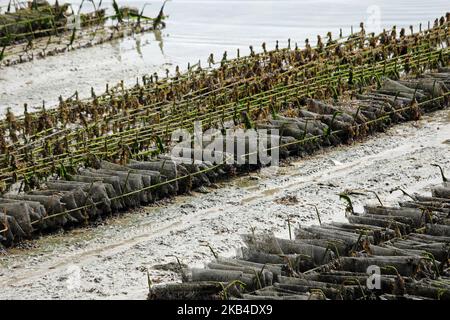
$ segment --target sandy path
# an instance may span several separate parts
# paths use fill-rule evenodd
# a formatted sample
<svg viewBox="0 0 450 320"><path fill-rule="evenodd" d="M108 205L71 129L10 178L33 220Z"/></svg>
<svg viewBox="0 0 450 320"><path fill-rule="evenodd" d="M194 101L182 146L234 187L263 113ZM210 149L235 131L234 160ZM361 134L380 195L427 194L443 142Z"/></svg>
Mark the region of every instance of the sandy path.
<svg viewBox="0 0 450 320"><path fill-rule="evenodd" d="M260 173L238 178L222 184L220 189L211 189L211 193L180 197L171 202L108 220L105 224L94 228L76 230L63 234L47 236L32 243L35 247L31 249L13 249L5 256L0 257L0 298L44 299L57 298L84 299L145 298L147 289L147 269L154 283L178 279L175 273L155 270L151 266L175 261L174 254L188 265L200 265L211 258L210 248L201 245L208 242L214 250L223 255L232 255L241 242L238 234L248 232L254 227L258 230L271 230L284 237L288 237L287 215L291 215L292 224L308 224L318 222L313 205L317 205L323 221L344 220L344 206L337 194L347 188L363 188L376 191L385 203L394 203L401 198L400 192L388 193L392 188L400 186L411 192L427 192L428 187L441 181L439 173L429 163L441 163L450 173L450 111L441 111L418 122L399 125L364 142L327 150L306 159L292 162L290 166L263 169ZM284 205L274 201L286 195L297 196L298 204ZM360 209L363 203L376 201L372 195L354 197L356 209Z"/></svg>

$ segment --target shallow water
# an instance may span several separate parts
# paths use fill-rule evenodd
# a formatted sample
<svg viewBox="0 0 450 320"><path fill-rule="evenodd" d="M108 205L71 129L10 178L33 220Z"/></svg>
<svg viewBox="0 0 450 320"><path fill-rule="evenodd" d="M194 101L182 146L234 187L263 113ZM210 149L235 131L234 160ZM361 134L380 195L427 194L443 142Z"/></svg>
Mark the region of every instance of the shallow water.
<svg viewBox="0 0 450 320"><path fill-rule="evenodd" d="M444 14L448 9L448 2L443 0L422 1L414 0L389 1L385 0L364 1L348 0L213 0L172 0L166 4L165 14L169 15L166 28L159 34L149 33L87 49L78 50L62 55L3 69L0 69L0 113L4 113L8 106L13 107L17 112L21 112L23 103L36 106L41 104L44 99L48 105L55 104L59 95L66 97L78 90L82 96L89 96L91 86L98 92L103 91L107 82L114 83L124 79L127 85L133 85L137 78L145 74L156 72L163 74L167 68L172 73L177 65L186 70L188 63L197 63L200 59L204 64L210 53L214 53L216 60L220 60L224 51L228 52L228 57L235 57L238 47L242 54L247 54L249 45L253 45L256 50L261 50L261 43L266 42L268 48L273 48L279 39L281 46L286 46L288 37L302 46L306 37L315 42L317 33L324 36L330 30L336 37L342 27L344 35L349 34L353 25L355 32L359 30L359 22L365 22L367 32L378 32L395 24L399 27L408 27L412 24L417 27L420 22L425 27L428 21ZM146 8L145 15L156 16L163 1L153 1ZM141 8L147 0L129 1L122 0L118 3ZM103 7L111 7L110 1L103 1ZM0 5L6 4L9 0L0 0Z"/></svg>

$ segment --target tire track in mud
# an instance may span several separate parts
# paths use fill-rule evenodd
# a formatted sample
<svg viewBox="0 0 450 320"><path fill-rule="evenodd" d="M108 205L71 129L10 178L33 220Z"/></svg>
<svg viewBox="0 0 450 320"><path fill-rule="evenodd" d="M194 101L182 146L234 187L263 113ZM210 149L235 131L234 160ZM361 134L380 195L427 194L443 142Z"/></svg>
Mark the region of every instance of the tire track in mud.
<svg viewBox="0 0 450 320"><path fill-rule="evenodd" d="M364 188L376 191L385 203L394 203L400 199L400 192L388 193L393 187L402 186L410 192L426 191L428 186L440 181L440 174L429 164L437 162L450 171L450 146L447 142L450 138L450 112L440 111L417 122L395 126L385 133L378 134L361 143L324 150L319 154L291 162L290 166L263 169L260 173L223 183L224 187L207 193L181 197L164 207L148 207L129 217L116 218L97 228L90 228L44 238L34 241L38 248L27 250L12 249L9 256L0 257L0 298L113 298L118 297L145 298L147 270L155 282L172 281L178 277L173 272L155 270L152 265L173 262L176 254L185 264L201 264L211 258L209 248L200 245L199 241L206 241L221 255L231 255L241 243L239 233L249 232L251 226L261 230L272 230L279 235L288 237L286 218L290 214L292 223L311 224L317 220L312 204L317 205L324 221L343 219L344 204L340 202L337 194L347 188ZM83 278L79 290L67 290L67 270L72 264L81 268ZM298 198L297 204L281 205L274 201L288 195ZM357 209L374 195L354 197L354 204Z"/></svg>

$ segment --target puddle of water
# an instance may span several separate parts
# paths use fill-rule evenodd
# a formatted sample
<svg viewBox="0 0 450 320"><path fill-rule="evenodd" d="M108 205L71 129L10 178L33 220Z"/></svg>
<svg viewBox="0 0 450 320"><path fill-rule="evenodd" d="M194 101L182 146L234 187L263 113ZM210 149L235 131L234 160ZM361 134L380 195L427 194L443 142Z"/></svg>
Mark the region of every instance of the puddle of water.
<svg viewBox="0 0 450 320"><path fill-rule="evenodd" d="M279 188L272 188L274 189L270 189L263 191L263 194L266 196L271 196L281 191L281 189Z"/></svg>
<svg viewBox="0 0 450 320"><path fill-rule="evenodd" d="M272 196L281 191L281 188L271 188L273 189L269 189L262 191L262 195L257 195L250 197L244 198L246 199L241 200L241 205L247 203L249 203L255 200L260 199L264 199L264 198Z"/></svg>
<svg viewBox="0 0 450 320"><path fill-rule="evenodd" d="M250 190L255 190L259 189L258 184L259 186L259 182L258 179L255 179L247 176L245 177L239 178L233 183L234 185L235 186L239 188L244 188Z"/></svg>
<svg viewBox="0 0 450 320"><path fill-rule="evenodd" d="M263 196L259 195L257 196L249 197L242 200L241 200L240 204L241 202L241 205L252 202L252 201L263 198Z"/></svg>

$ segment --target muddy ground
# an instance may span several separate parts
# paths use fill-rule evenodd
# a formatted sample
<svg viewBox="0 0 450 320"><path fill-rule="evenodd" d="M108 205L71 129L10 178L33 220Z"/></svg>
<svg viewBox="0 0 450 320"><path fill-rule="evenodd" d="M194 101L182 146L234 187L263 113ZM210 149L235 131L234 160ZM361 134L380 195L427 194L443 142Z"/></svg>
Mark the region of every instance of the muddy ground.
<svg viewBox="0 0 450 320"><path fill-rule="evenodd" d="M391 189L401 186L409 192L427 193L429 186L438 183L441 178L438 170L430 163L439 163L450 173L450 111L438 112L419 121L403 124L351 146L346 146L325 150L311 157L291 161L289 165L277 168L267 168L262 171L221 183L216 189L209 189L209 193L195 193L118 217L109 219L102 225L44 237L25 244L29 249L12 249L0 258L0 299L114 299L124 298L145 299L147 291L147 271L154 284L179 280L178 275L171 271L158 270L158 265L173 264L177 257L185 264L192 266L201 265L213 257L207 243L220 255L230 256L241 243L239 234L251 232L252 227L258 230L273 230L278 236L289 237L287 219L289 215L292 224L316 224L318 220L313 205L317 206L323 222L332 221L344 221L345 204L339 198L338 193L346 189L364 189L377 191L384 204L394 204L403 197L399 191L390 193ZM356 210L362 210L362 203L377 202L372 193L354 197Z"/></svg>

